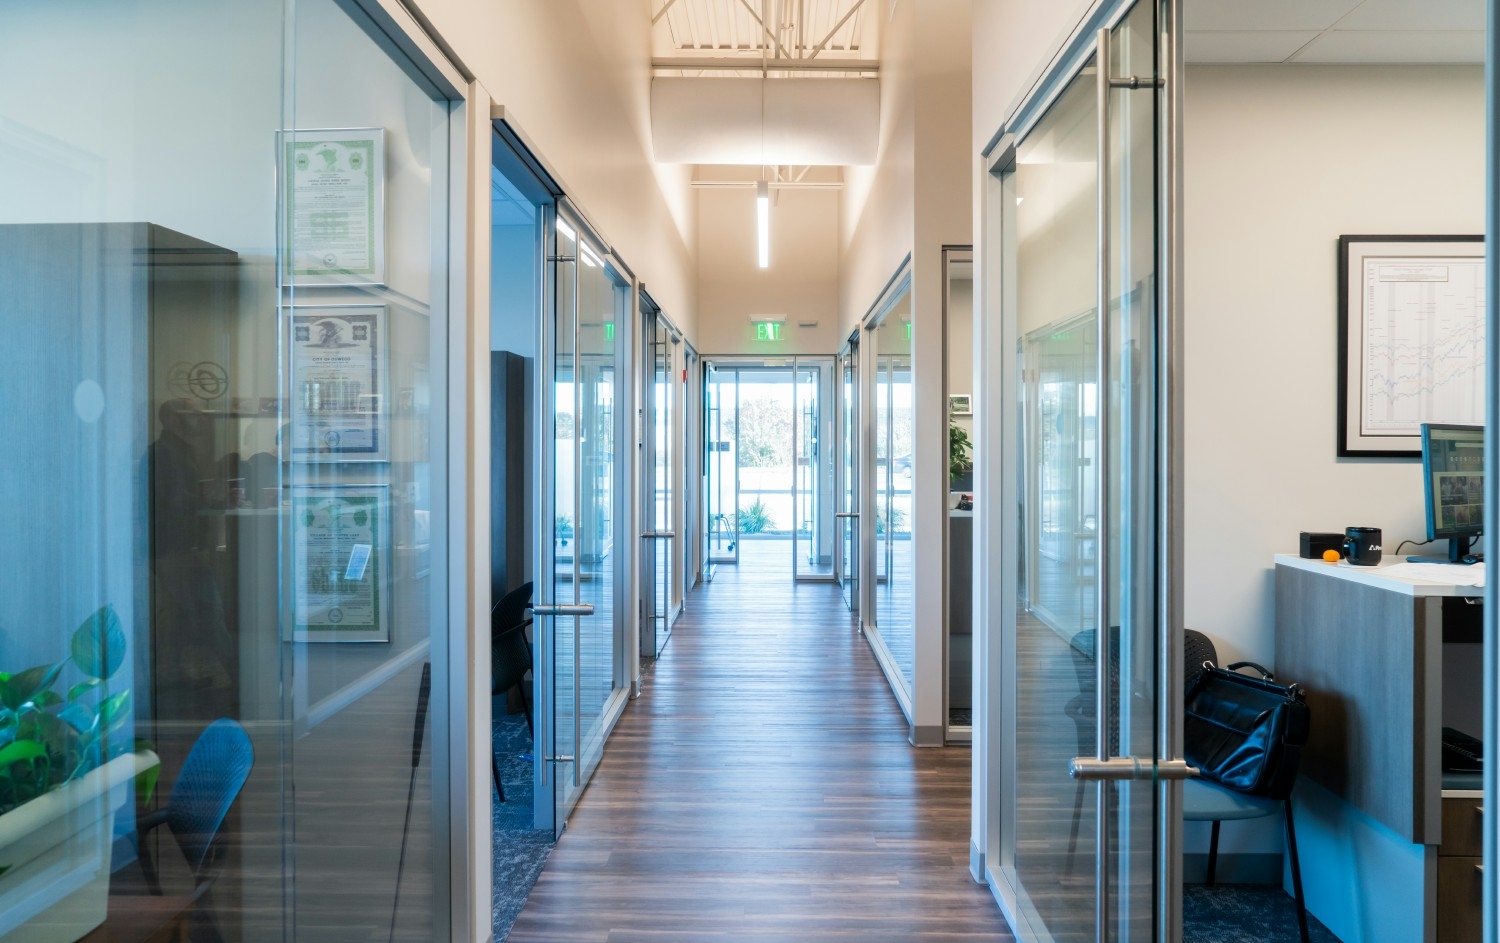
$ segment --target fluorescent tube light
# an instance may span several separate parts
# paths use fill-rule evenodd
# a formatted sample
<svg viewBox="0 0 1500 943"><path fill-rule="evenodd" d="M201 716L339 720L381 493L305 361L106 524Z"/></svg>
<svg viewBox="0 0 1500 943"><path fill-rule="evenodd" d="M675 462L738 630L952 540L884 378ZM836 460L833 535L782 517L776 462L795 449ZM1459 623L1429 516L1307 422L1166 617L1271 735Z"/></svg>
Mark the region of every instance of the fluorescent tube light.
<svg viewBox="0 0 1500 943"><path fill-rule="evenodd" d="M767 181L761 179L757 184L757 224L758 264L761 269L769 268L769 190Z"/></svg>
<svg viewBox="0 0 1500 943"><path fill-rule="evenodd" d="M574 229L560 217L556 218L556 227L559 232L571 241L576 241L577 235Z"/></svg>

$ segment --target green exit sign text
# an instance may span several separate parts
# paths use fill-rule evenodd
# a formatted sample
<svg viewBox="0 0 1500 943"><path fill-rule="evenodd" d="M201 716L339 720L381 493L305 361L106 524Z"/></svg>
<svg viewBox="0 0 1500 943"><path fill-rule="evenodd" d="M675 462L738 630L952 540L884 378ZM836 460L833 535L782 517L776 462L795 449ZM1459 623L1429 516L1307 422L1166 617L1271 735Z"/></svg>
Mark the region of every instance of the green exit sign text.
<svg viewBox="0 0 1500 943"><path fill-rule="evenodd" d="M775 322L756 322L756 339L759 341L776 341L781 339L782 333L782 324Z"/></svg>

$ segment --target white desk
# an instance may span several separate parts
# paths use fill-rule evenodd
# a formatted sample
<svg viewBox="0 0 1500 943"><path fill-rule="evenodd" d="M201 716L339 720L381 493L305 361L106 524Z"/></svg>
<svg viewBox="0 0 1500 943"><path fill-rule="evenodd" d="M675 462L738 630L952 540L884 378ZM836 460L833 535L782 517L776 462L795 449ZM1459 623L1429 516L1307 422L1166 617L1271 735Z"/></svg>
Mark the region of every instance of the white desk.
<svg viewBox="0 0 1500 943"><path fill-rule="evenodd" d="M1304 685L1311 713L1311 729L1295 801L1309 908L1346 943L1465 940L1462 903L1479 884L1439 880L1440 865L1460 859L1473 875L1465 816L1478 836L1473 800L1465 791L1444 791L1441 767L1441 727L1476 730L1478 699L1448 689L1470 683L1469 669L1481 622L1480 588L1392 574L1393 559L1378 567L1357 567L1279 554L1275 559L1277 679Z"/></svg>

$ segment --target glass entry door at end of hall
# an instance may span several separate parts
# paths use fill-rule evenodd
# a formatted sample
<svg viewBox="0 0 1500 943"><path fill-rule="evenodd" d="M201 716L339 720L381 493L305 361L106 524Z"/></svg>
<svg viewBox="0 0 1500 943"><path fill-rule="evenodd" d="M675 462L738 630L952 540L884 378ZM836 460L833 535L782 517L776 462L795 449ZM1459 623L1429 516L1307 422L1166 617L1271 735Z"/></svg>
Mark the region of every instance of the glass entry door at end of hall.
<svg viewBox="0 0 1500 943"><path fill-rule="evenodd" d="M1014 694L998 708L1000 735L1014 743L999 764L996 889L1019 939L1026 941L1175 941L1180 939L1180 780L1188 773L1180 758L1180 626L1180 571L1174 563L1181 532L1175 505L1178 409L1164 380L1176 365L1174 193L1178 67L1176 1L1141 0L1097 7L1035 99L1018 109L992 165L986 226L1000 244L994 274L1011 281L999 291L1003 349L1011 352L998 399L1020 416L1019 431L1003 443L1002 470L1014 490L1000 501L1020 508L1001 557L1011 561L1002 598L1004 670L997 686Z"/></svg>
<svg viewBox="0 0 1500 943"><path fill-rule="evenodd" d="M628 495L625 454L616 444L628 442L623 402L633 308L630 284L564 201L555 215L547 266L551 323L544 323L539 379L543 407L539 478L544 505L542 533L549 538L537 541L537 587L533 612L541 672L537 680L539 777L554 806L553 829L558 835L602 756L609 718L617 713L628 693L623 599Z"/></svg>
<svg viewBox="0 0 1500 943"><path fill-rule="evenodd" d="M836 450L828 447L835 441L836 413L835 381L837 374L835 360L827 357L794 357L793 361L793 466L794 580L829 581L836 579L834 557L838 531L836 525Z"/></svg>

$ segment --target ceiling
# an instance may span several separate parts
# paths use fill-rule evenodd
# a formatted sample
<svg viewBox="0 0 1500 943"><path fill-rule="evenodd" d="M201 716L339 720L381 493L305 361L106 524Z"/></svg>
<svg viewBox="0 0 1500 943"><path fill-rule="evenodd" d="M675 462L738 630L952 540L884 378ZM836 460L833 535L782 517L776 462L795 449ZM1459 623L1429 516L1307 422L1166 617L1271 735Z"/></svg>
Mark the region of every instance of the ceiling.
<svg viewBox="0 0 1500 943"><path fill-rule="evenodd" d="M735 67L744 67L740 73L795 72L846 74L863 70L851 66L872 64L878 37L878 10L888 5L891 0L649 0L653 25L653 64L658 74L736 74Z"/></svg>
<svg viewBox="0 0 1500 943"><path fill-rule="evenodd" d="M1184 51L1189 63L1411 64L1480 64L1484 59L1485 0L1185 0L1183 17L1185 30Z"/></svg>

